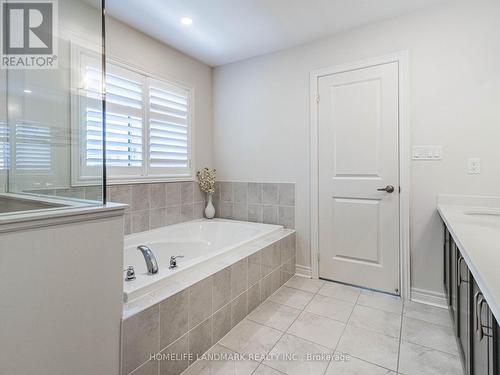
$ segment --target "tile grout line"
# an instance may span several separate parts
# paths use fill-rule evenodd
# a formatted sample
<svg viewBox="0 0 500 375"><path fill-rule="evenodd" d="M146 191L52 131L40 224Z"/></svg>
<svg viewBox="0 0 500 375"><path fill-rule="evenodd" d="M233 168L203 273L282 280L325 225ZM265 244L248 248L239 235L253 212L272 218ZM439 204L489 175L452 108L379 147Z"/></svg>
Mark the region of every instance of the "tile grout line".
<svg viewBox="0 0 500 375"><path fill-rule="evenodd" d="M427 320L422 320L424 319L417 318L410 316L406 316L407 319L410 319L415 320L439 327L448 329L452 331L453 333L453 329L452 326L445 325L436 323L435 322L431 322ZM402 316L407 315L403 313Z"/></svg>
<svg viewBox="0 0 500 375"><path fill-rule="evenodd" d="M361 293L361 290L357 297L352 309L346 322L343 329L341 334L334 349L332 357L329 362L323 373L325 375L333 360L333 356L337 350L338 347L344 335L353 312L358 300ZM322 285L326 285L326 282L325 284Z"/></svg>
<svg viewBox="0 0 500 375"><path fill-rule="evenodd" d="M296 318L294 318L292 322L289 326L286 331L284 331L280 337L272 347L267 353L266 356L274 349L284 336L287 332L289 328L293 325L301 314L313 299L317 292L312 294L314 295L312 296L310 301L304 305L304 307L300 309L295 308L300 311ZM286 283L285 283L272 294L265 300L268 301L270 297L276 293L284 287ZM265 366L269 367L280 372L282 371L274 368L274 367L267 365L263 364L264 359L260 364L262 364ZM258 367L252 373L253 375L258 368ZM290 307L292 306L285 305L284 306ZM273 302L275 301L270 301Z"/></svg>
<svg viewBox="0 0 500 375"><path fill-rule="evenodd" d="M421 343L416 343L411 341L405 340L402 339L401 342L402 342L410 344L424 348L430 350L438 352L452 357L457 357L455 358L459 359L459 355L450 353L442 350L441 349L437 349L429 346L420 344Z"/></svg>
<svg viewBox="0 0 500 375"><path fill-rule="evenodd" d="M266 354L266 356L270 354L272 351L286 334L288 329L293 325L300 315L304 310L307 305L307 303L302 309L296 309L300 311L296 318L294 318L292 322L289 326L286 331L282 332L282 334L280 337ZM283 284L282 286L267 298L266 301L270 299L269 298L280 290L285 286ZM281 370L276 369L273 367L268 365L264 365L273 369L281 372ZM263 364L263 363L265 359L264 359L259 363ZM252 374L257 370L256 368ZM287 306L290 307L292 306Z"/></svg>

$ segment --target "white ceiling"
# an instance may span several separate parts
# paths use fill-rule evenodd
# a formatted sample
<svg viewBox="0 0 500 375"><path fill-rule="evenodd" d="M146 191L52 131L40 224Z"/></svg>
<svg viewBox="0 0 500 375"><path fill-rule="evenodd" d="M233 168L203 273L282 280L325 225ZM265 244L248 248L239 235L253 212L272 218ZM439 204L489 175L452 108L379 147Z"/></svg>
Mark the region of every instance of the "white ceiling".
<svg viewBox="0 0 500 375"><path fill-rule="evenodd" d="M107 0L107 13L114 17L171 46L212 66L216 66L291 47L344 30L393 17L442 2L444 0L139 0ZM190 27L182 25L179 19L184 16L193 18L193 23Z"/></svg>

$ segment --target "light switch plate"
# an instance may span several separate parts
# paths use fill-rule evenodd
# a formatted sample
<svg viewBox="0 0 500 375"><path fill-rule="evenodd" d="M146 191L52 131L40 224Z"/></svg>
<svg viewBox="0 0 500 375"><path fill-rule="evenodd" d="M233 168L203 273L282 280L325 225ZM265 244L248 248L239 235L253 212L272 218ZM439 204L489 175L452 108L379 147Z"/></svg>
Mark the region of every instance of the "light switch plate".
<svg viewBox="0 0 500 375"><path fill-rule="evenodd" d="M414 146L413 149L412 156L413 160L441 160L442 158L442 146L438 145L430 145L428 146Z"/></svg>
<svg viewBox="0 0 500 375"><path fill-rule="evenodd" d="M481 172L481 159L479 158L469 158L468 161L468 173L471 174L480 174Z"/></svg>

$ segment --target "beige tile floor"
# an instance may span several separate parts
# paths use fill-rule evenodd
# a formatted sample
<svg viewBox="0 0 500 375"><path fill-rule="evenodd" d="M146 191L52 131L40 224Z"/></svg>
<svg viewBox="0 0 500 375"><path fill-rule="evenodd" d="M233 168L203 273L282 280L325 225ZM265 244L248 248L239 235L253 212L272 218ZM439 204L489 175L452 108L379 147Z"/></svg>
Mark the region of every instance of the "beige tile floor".
<svg viewBox="0 0 500 375"><path fill-rule="evenodd" d="M187 375L284 375L376 375L380 374L429 375L458 375L462 372L448 311L439 308L411 302L403 303L399 298L330 282L315 280L294 276L215 345L209 352L210 358L199 360L183 373Z"/></svg>

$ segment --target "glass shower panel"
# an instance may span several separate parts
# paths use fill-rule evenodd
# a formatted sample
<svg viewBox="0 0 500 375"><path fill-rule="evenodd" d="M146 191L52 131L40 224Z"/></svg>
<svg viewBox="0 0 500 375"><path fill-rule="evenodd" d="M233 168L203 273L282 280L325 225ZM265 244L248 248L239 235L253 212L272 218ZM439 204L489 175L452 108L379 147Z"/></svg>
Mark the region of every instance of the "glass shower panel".
<svg viewBox="0 0 500 375"><path fill-rule="evenodd" d="M11 212L5 200L19 199L25 203L33 198L37 203L33 209L44 209L46 203L52 207L102 204L104 199L103 189L105 185L103 173L103 86L102 82L103 42L103 16L101 0L42 0L23 3L11 1L3 5L4 18L10 22L9 27L1 27L9 48L2 50L2 69L0 73L1 88L0 145L0 212ZM29 26L22 23L27 19ZM25 36L20 38L17 33Z"/></svg>

